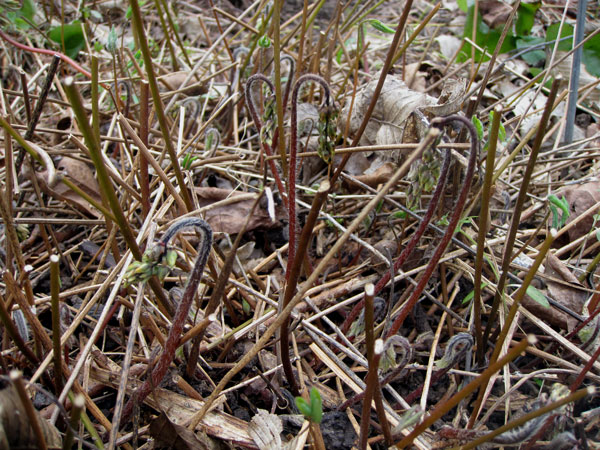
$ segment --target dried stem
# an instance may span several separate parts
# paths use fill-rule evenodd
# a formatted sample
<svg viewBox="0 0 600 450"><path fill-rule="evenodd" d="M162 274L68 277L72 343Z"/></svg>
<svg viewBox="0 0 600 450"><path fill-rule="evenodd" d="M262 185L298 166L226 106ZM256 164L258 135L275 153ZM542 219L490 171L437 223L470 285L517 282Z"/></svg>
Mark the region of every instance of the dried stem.
<svg viewBox="0 0 600 450"><path fill-rule="evenodd" d="M396 171L380 190L368 203L348 227L317 266L303 285L251 349L224 376L208 398L200 411L194 415L190 421L189 428L193 430L210 408L212 404L235 375L250 362L253 357L262 349L267 342L288 318L294 308L303 298L306 293L323 273L324 268L361 224L368 215L379 203L387 193L407 172L410 166L422 153L425 149L429 147L439 134L439 130L430 130L428 134L418 147Z"/></svg>
<svg viewBox="0 0 600 450"><path fill-rule="evenodd" d="M489 442L496 442L501 445L503 443L493 439L508 431L528 423L536 423L540 420L544 421L548 418L548 414L566 404L577 401L585 397L594 393L595 387L588 387L575 392L561 399L528 413L485 435L480 438L476 439L461 447L463 450L473 449L482 444Z"/></svg>
<svg viewBox="0 0 600 450"><path fill-rule="evenodd" d="M410 240L397 259L394 263L393 270L387 271L377 283L375 286L375 295L377 295L385 286L391 278L391 273L397 273L402 266L411 254L430 223L431 219L438 208L443 191L447 181L451 160L451 150L447 148L444 155L444 158L437 183L428 206L426 213L420 221L417 229L412 235ZM348 330L353 320L356 318L362 307L363 302L361 301L352 310L345 320L341 328L344 332Z"/></svg>
<svg viewBox="0 0 600 450"><path fill-rule="evenodd" d="M388 446L392 445L392 438L390 428L385 413L378 376L379 361L384 350L384 345L382 339L375 342L374 329L374 314L373 310L374 294L374 286L369 283L364 287L365 295L365 306L364 310L365 326L365 341L367 350L368 370L365 392L362 411L360 431L360 449L366 449L370 418L371 400L375 399L377 414L384 433L385 439Z"/></svg>
<svg viewBox="0 0 600 450"><path fill-rule="evenodd" d="M148 148L149 126L149 83L143 79L140 84L140 104L139 121L140 123L139 136L143 144ZM144 218L146 218L150 209L150 193L149 174L148 167L149 163L145 155L141 151L138 151L139 169L139 179L142 202L142 214Z"/></svg>
<svg viewBox="0 0 600 450"><path fill-rule="evenodd" d="M535 276L545 257L555 239L556 234L556 230L551 229L538 254L532 265L529 269L520 287L514 295L511 307L505 320L499 336L495 344L494 350L490 359L490 365L497 361L505 341L507 337L522 301L526 294L527 289ZM485 389L480 389L469 423L469 427L472 427L478 415L483 399L485 393Z"/></svg>
<svg viewBox="0 0 600 450"><path fill-rule="evenodd" d="M60 61L60 56L55 55L50 63L47 74L42 83L41 90L31 118L28 123L27 131L24 135L24 140L29 140L33 137L35 129L41 115L42 110L44 106L58 68L58 65ZM24 157L24 149L21 148L15 161L16 173L19 174Z"/></svg>
<svg viewBox="0 0 600 450"><path fill-rule="evenodd" d="M0 319L6 330L6 331L17 347L29 361L32 365L37 366L39 365L39 359L24 341L9 314L4 298L0 294Z"/></svg>
<svg viewBox="0 0 600 450"><path fill-rule="evenodd" d="M170 158L172 167L186 207L183 213L193 210L193 204L184 179L179 163L175 149L170 136L170 131L161 98L156 77L154 73L153 64L150 52L144 30L139 4L137 0L129 0L130 5L133 28L137 37L137 42L140 48L144 61L150 89L154 103L154 107L160 127L167 152Z"/></svg>
<svg viewBox="0 0 600 450"><path fill-rule="evenodd" d="M79 426L79 424L85 403L84 395L78 394L74 398L72 404L73 406L71 411L71 415L69 421L69 425L70 425L67 429L63 442L63 449L67 450L72 448L74 437L74 432Z"/></svg>
<svg viewBox="0 0 600 450"><path fill-rule="evenodd" d="M23 407L26 412L29 422L37 441L38 449L45 450L48 448L44 436L41 423L40 424L41 417L37 414L24 385L21 372L17 370L12 370L9 375L9 377L14 386ZM8 414L16 413L16 411L7 411Z"/></svg>
<svg viewBox="0 0 600 450"><path fill-rule="evenodd" d="M291 119L291 130L289 160L288 185L289 240L288 257L286 272L287 275L291 270L291 265L295 263L295 258L297 243L296 235L297 220L295 200L296 196L297 149L298 141L297 106L299 93L303 84L310 81L318 83L323 87L324 93L324 97L322 107L329 107L331 102L331 92L328 84L322 77L312 74L306 74L298 78L294 86L292 92Z"/></svg>
<svg viewBox="0 0 600 450"><path fill-rule="evenodd" d="M403 35L405 26L412 6L413 0L407 0L393 38L387 53L386 59L379 78L378 83L373 93L369 106L366 111L361 124L352 141L351 147L356 147L365 130L374 110L388 73L391 67L394 56L400 40ZM346 154L330 180L333 186L341 173L350 157L351 154Z"/></svg>

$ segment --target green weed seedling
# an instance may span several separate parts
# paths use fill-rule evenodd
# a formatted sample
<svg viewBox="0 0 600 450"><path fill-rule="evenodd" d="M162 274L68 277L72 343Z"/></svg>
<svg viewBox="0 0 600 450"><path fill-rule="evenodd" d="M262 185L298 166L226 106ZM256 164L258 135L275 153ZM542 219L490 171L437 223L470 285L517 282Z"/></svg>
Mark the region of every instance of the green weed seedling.
<svg viewBox="0 0 600 450"><path fill-rule="evenodd" d="M322 400L319 393L318 388L312 387L310 393L310 403L306 401L302 396L295 397L295 402L298 409L304 416L308 420L316 424L320 424L323 415L322 404Z"/></svg>
<svg viewBox="0 0 600 450"><path fill-rule="evenodd" d="M552 227L558 230L564 226L570 214L569 204L564 196L559 199L555 194L550 194L548 197L549 207L552 213Z"/></svg>

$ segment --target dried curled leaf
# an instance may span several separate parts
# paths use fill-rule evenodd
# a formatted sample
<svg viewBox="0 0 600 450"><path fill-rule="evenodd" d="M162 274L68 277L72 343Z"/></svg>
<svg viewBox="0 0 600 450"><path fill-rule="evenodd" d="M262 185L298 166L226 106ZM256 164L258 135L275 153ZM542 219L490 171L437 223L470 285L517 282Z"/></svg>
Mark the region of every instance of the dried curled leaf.
<svg viewBox="0 0 600 450"><path fill-rule="evenodd" d="M5 449L35 449L39 448L26 411L14 387L12 385L0 391L0 448ZM62 444L58 430L52 425L42 418L37 411L35 411L46 443L49 448L60 448Z"/></svg>
<svg viewBox="0 0 600 450"><path fill-rule="evenodd" d="M465 87L463 81L454 81L447 84L439 100L426 94L409 89L403 81L393 76L389 75L386 79L366 129L360 141L360 145L387 145L397 143L406 142L405 129L408 119L417 111L429 115L446 115L458 111L463 99ZM358 130L371 101L379 78L374 76L374 81L367 84L357 96L350 120L350 134L354 133ZM420 126L416 131L420 136L410 136L410 142L421 139L424 131ZM350 104L345 105L341 118L345 121L348 115Z"/></svg>

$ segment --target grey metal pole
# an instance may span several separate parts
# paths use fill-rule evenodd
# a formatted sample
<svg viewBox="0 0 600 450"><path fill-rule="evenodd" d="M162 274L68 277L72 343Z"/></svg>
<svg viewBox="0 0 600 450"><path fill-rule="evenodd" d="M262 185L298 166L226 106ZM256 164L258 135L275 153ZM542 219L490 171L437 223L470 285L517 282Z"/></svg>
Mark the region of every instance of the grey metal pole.
<svg viewBox="0 0 600 450"><path fill-rule="evenodd" d="M568 144L572 143L576 110L576 106L578 97L579 81L582 58L582 45L574 51L571 68L570 89L567 110L566 122L564 136L564 143ZM587 0L579 0L578 4L576 24L574 40L574 46L577 46L584 39L584 29L587 4Z"/></svg>

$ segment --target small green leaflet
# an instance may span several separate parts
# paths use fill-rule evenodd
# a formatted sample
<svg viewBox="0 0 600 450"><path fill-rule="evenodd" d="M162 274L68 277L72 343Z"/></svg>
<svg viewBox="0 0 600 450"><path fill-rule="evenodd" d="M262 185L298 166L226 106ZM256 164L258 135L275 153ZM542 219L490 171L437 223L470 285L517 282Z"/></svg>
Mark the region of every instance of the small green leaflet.
<svg viewBox="0 0 600 450"><path fill-rule="evenodd" d="M498 133L498 137L501 142L505 142L506 140L506 131L504 126L501 121L500 123ZM489 119L490 127L491 129L491 125L494 119L495 111L491 110L489 115Z"/></svg>
<svg viewBox="0 0 600 450"><path fill-rule="evenodd" d="M310 403L301 397L295 397L295 402L298 409L307 419L314 423L320 424L323 415L322 404L322 400L319 393L318 389L313 386L310 392Z"/></svg>
<svg viewBox="0 0 600 450"><path fill-rule="evenodd" d="M105 46L107 51L114 55L116 53L118 46L117 48L118 37L114 24L108 34Z"/></svg>
<svg viewBox="0 0 600 450"><path fill-rule="evenodd" d="M475 127L477 132L478 138L480 141L483 140L484 134L483 135L484 131L483 125L481 121L477 116L473 115L472 118L472 122Z"/></svg>
<svg viewBox="0 0 600 450"><path fill-rule="evenodd" d="M553 228L558 229L562 228L565 224L570 214L569 204L564 196L560 199L554 194L550 194L548 197L549 207L552 213L553 219ZM561 210L561 214L559 214L559 209Z"/></svg>
<svg viewBox="0 0 600 450"><path fill-rule="evenodd" d="M464 298L462 301L462 304L465 304L471 301L474 297L474 290L471 290ZM489 283L483 282L481 284L481 291L483 291L488 285L489 287Z"/></svg>
<svg viewBox="0 0 600 450"><path fill-rule="evenodd" d="M269 48L271 45L271 41L268 36L264 35L258 40L258 43L259 47L264 48Z"/></svg>
<svg viewBox="0 0 600 450"><path fill-rule="evenodd" d="M529 285L531 286L528 286L526 291L527 295L541 305L546 308L550 308L550 305L546 297L543 293L533 286Z"/></svg>
<svg viewBox="0 0 600 450"><path fill-rule="evenodd" d="M384 33L390 34L394 34L395 30L389 27L380 21L376 19L371 19L367 22L375 29Z"/></svg>
<svg viewBox="0 0 600 450"><path fill-rule="evenodd" d="M69 24L64 25L64 27L56 27L51 29L48 33L48 38L62 46L63 32L64 34L64 51L70 58L75 59L79 53L85 46L85 39L81 22L77 20Z"/></svg>

